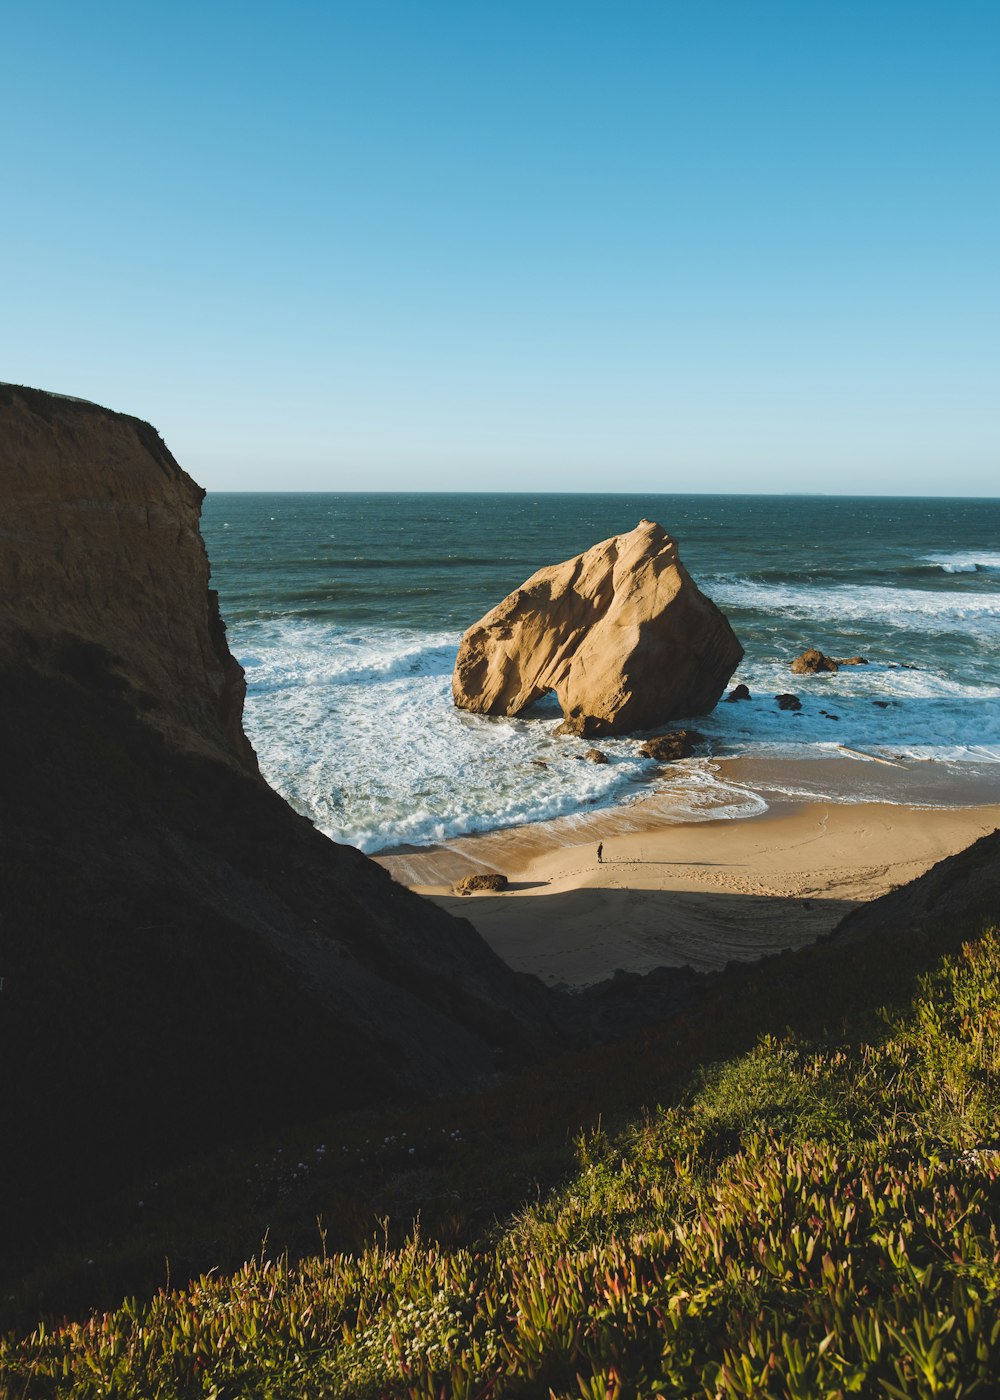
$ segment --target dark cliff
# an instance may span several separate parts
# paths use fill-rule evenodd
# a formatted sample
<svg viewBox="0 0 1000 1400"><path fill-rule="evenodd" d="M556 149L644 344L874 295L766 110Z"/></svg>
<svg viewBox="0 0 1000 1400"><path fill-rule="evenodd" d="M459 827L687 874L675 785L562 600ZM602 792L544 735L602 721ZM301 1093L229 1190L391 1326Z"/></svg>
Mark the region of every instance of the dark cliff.
<svg viewBox="0 0 1000 1400"><path fill-rule="evenodd" d="M226 644L198 525L202 495L148 424L85 402L0 385L0 705L0 979L0 1062L4 1066L4 1203L80 1196L155 1162L296 1119L459 1085L538 1052L554 1040L548 995L497 960L473 929L407 892L357 851L329 842L264 784L241 726L244 679Z"/></svg>

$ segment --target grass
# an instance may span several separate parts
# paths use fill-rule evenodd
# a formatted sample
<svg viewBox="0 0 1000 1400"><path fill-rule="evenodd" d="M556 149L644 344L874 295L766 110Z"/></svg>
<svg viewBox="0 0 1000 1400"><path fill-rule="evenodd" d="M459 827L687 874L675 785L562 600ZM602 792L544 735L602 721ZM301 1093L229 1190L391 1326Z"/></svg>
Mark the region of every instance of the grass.
<svg viewBox="0 0 1000 1400"><path fill-rule="evenodd" d="M891 1013L847 1015L835 1038L818 1043L801 1034L764 1034L751 1049L687 1074L667 1101L610 1130L582 1131L575 1144L576 1164L557 1187L465 1246L424 1239L418 1230L399 1246L386 1239L360 1250L271 1258L266 1250L228 1274L212 1273L77 1322L44 1325L0 1344L0 1375L9 1395L160 1396L502 1397L558 1396L586 1400L648 1396L989 1396L1000 1390L1000 936L994 930L940 959Z"/></svg>

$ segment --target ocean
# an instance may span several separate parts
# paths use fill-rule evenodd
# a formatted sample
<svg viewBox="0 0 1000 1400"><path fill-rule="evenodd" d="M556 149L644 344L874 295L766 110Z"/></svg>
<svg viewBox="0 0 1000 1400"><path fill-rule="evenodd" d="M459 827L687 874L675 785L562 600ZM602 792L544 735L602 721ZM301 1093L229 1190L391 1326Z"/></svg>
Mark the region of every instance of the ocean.
<svg viewBox="0 0 1000 1400"><path fill-rule="evenodd" d="M560 715L553 699L521 719L488 718L457 711L451 703L450 677L461 633L539 567L560 561L648 517L672 533L688 571L728 617L747 654L732 683L746 682L753 698L690 720L710 742L712 756L673 765L667 780L678 820L749 815L767 807L761 792L721 777L714 759L736 756L803 759L839 756L847 749L888 759L884 797L920 801L931 791L1000 798L1000 500L800 496L357 493L212 493L205 499L203 529L232 649L247 671L246 728L270 783L329 836L371 852L434 844L458 836L635 801L655 765L638 756L639 738L601 739L608 765L570 761L590 744L553 734ZM833 656L865 655L871 664L816 678L793 676L788 663L809 645ZM878 795L871 783L835 790L818 764L815 778L786 790L811 796ZM800 712L781 711L773 697L789 690L801 696Z"/></svg>

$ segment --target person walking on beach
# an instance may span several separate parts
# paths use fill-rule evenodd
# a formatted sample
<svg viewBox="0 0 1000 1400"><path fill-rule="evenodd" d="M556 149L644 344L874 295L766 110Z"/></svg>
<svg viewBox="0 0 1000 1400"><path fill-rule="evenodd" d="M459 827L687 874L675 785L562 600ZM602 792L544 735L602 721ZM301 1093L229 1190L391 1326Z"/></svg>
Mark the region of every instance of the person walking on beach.
<svg viewBox="0 0 1000 1400"><path fill-rule="evenodd" d="M603 863L603 843L598 843L596 850L597 860L598 863Z"/></svg>

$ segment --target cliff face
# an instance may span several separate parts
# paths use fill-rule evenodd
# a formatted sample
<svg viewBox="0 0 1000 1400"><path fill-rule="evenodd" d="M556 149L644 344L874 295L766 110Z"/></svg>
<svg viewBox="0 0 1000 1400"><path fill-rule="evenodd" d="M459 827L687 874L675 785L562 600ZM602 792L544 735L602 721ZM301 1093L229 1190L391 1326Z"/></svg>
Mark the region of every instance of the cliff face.
<svg viewBox="0 0 1000 1400"><path fill-rule="evenodd" d="M229 652L215 594L209 590L209 564L198 526L204 491L181 469L149 423L72 399L0 385L4 514L0 554L0 646L9 659L125 693L153 725L183 747L236 759L254 772L257 762L240 726L245 689L241 668Z"/></svg>
<svg viewBox="0 0 1000 1400"><path fill-rule="evenodd" d="M713 708L744 654L723 613L699 590L681 563L674 540L657 524L644 520L631 532L608 539L564 563L541 569L465 633L459 651L452 683L455 705L481 713L516 715L553 689L563 710L565 730L582 735L603 735L653 728L677 718L703 714Z"/></svg>
<svg viewBox="0 0 1000 1400"><path fill-rule="evenodd" d="M263 783L242 730L243 674L227 648L197 522L203 493L179 467L148 424L78 401L4 385L0 390L0 697L0 765L4 794L0 818L0 1059L4 1067L5 1152L0 1207L27 1200L80 1195L153 1162L288 1121L460 1084L553 1043L549 999L540 987L514 975L467 925L406 891L359 853L326 840Z"/></svg>

